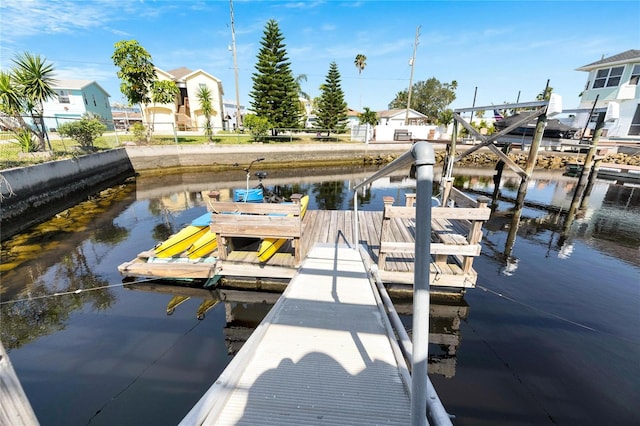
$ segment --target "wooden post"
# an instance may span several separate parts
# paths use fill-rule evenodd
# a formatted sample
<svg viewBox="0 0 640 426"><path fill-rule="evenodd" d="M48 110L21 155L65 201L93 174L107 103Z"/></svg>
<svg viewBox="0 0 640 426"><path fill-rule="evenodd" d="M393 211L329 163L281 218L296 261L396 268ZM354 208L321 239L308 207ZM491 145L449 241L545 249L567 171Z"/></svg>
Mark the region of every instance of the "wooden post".
<svg viewBox="0 0 640 426"><path fill-rule="evenodd" d="M528 181L530 179L536 164L538 152L543 136L547 120L546 111L539 116L535 129L534 136L530 148L525 169L525 176L522 178L517 197L517 205L523 205L526 193ZM549 86L549 82L547 82L547 87Z"/></svg>
<svg viewBox="0 0 640 426"><path fill-rule="evenodd" d="M587 184L587 176L590 180L595 179L595 175L592 171L595 155L597 151L597 147L605 122L605 112L600 112L595 127L591 146L586 155L583 167L578 179L578 184L576 188L576 194L582 199L584 189Z"/></svg>
<svg viewBox="0 0 640 426"><path fill-rule="evenodd" d="M293 247L294 251L294 262L295 266L299 266L301 264L302 248L301 238L294 238L291 243ZM303 194L296 193L291 195L290 199L294 204L299 205L303 196ZM302 217L300 217L300 226L302 230ZM301 237L303 232L300 232Z"/></svg>
<svg viewBox="0 0 640 426"><path fill-rule="evenodd" d="M378 267L380 270L384 270L384 265L386 257L386 253L382 252L382 242L390 239L390 219L388 213L388 208L393 205L394 201L394 197L388 196L384 196L383 201L384 205L382 223L380 237L380 246L378 258Z"/></svg>
<svg viewBox="0 0 640 426"><path fill-rule="evenodd" d="M484 221L479 220L472 221L467 240L470 245L474 245L479 244L482 238L482 226ZM472 267L474 256L465 256L463 263L463 270L465 274L469 273ZM477 197L477 208L486 208L491 199L483 196Z"/></svg>
<svg viewBox="0 0 640 426"><path fill-rule="evenodd" d="M497 200L500 194L500 185L503 171L505 163L500 159L497 163L495 168L496 172L493 179L494 185L494 190L492 196L492 204L497 206ZM511 143L507 143L503 146L502 150L505 154L509 154L511 147Z"/></svg>

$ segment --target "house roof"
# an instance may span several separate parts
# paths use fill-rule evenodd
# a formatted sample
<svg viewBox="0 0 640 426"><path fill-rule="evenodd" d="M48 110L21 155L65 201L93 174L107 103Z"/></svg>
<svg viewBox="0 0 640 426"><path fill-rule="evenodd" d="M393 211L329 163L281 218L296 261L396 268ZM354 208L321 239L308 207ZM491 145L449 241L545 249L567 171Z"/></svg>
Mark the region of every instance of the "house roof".
<svg viewBox="0 0 640 426"><path fill-rule="evenodd" d="M174 81L184 81L190 77L199 74L203 74L215 81L219 83L221 82L219 79L212 75L201 69L198 69L194 71L185 67L181 67L176 69L168 71L166 71L156 68L161 72L171 75L174 79Z"/></svg>
<svg viewBox="0 0 640 426"><path fill-rule="evenodd" d="M166 72L170 74L178 80L179 80L188 75L192 73L193 71L185 67L181 67L173 70L167 71Z"/></svg>
<svg viewBox="0 0 640 426"><path fill-rule="evenodd" d="M214 76L201 69L198 69L194 71L190 69L185 67L181 67L170 71L165 71L156 67L156 71L158 71L164 74L173 79L174 82L179 83L177 82L185 83L189 78L198 74L203 74L214 81L215 81L218 86L221 95L223 95L224 91L221 80Z"/></svg>
<svg viewBox="0 0 640 426"><path fill-rule="evenodd" d="M623 64L631 62L640 62L640 50L632 49L600 60L583 66L576 69L576 70L581 71L590 71L596 68L600 68L604 65L612 65Z"/></svg>
<svg viewBox="0 0 640 426"><path fill-rule="evenodd" d="M396 117L402 114L406 116L406 109L389 109L391 110L378 111L377 114L378 118L391 118ZM411 117L428 118L427 116L419 112L412 109L409 109Z"/></svg>
<svg viewBox="0 0 640 426"><path fill-rule="evenodd" d="M54 89L80 90L81 90L90 85L95 84L107 97L111 96L96 82L91 80L69 79L56 79L51 86Z"/></svg>

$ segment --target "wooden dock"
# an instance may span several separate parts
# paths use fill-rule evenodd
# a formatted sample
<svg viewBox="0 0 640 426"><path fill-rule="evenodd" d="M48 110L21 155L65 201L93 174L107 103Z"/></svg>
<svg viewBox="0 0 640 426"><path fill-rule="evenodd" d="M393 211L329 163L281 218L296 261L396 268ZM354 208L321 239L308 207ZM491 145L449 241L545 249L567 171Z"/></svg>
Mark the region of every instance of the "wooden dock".
<svg viewBox="0 0 640 426"><path fill-rule="evenodd" d="M158 263L149 261L153 256L153 250L139 254L137 258L118 267L122 275L134 277L175 278L192 278L207 279L217 275L227 278L274 279L292 279L299 265L297 258L304 259L315 244L342 244L355 247L354 227L355 211L333 210L308 210L301 222L302 236L288 242L266 263L259 262L255 248L232 250L225 252L224 259L212 258L190 261L184 257L165 259ZM466 196L453 188L450 197L458 207L438 207L432 209L432 243L430 271L430 282L431 286L463 289L474 287L478 277L472 266L473 258L480 254L481 226L490 217L490 210L486 205L486 201L479 202ZM377 264L381 279L386 283L409 285L413 284L415 257L413 250L415 239L415 210L412 197L408 197L403 206L393 206L393 200L388 200L384 211L358 211L358 240L368 254L370 263Z"/></svg>
<svg viewBox="0 0 640 426"><path fill-rule="evenodd" d="M405 363L397 356L400 352L395 337L385 321L386 315L382 306L377 303L374 288L371 284L359 253L347 245L334 242L330 244L318 244L308 250L306 258L281 297L222 374L182 421L180 425L209 424L250 424L273 425L330 424L409 424L411 416L409 375ZM333 216L335 231L344 216L327 212L330 220ZM327 236L336 234L322 231Z"/></svg>

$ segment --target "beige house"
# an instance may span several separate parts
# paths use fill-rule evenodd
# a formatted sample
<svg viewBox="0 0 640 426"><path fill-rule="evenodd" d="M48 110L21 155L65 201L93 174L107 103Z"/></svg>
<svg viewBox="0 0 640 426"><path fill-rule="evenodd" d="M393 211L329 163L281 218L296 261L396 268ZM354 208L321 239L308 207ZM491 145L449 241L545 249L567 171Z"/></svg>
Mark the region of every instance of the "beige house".
<svg viewBox="0 0 640 426"><path fill-rule="evenodd" d="M211 118L213 128L220 131L223 127L223 90L221 81L215 77L200 69L193 71L184 67L168 71L156 68L156 75L160 81L167 80L175 82L180 92L174 104L148 104L146 111L146 118L153 123L155 132L172 132L174 124L177 130L201 131L204 127L205 119L197 95L201 87L208 87L212 95L212 101L214 112Z"/></svg>

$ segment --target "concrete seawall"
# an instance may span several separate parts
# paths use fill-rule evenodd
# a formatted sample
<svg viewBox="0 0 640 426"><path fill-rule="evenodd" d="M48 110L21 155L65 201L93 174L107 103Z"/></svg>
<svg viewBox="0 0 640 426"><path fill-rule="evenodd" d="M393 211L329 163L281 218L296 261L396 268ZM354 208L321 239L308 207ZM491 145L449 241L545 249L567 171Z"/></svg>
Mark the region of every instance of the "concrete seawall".
<svg viewBox="0 0 640 426"><path fill-rule="evenodd" d="M134 170L124 149L116 149L108 151L82 156L75 158L48 162L28 167L11 169L0 172L0 219L1 227L0 238L4 240L31 227L76 204L92 194L116 184L134 175Z"/></svg>
<svg viewBox="0 0 640 426"><path fill-rule="evenodd" d="M27 167L0 171L0 240L5 240L45 220L85 199L90 195L117 184L136 174L166 174L188 170L212 170L229 168L235 163L247 165L258 157L266 158L260 168L305 167L311 165L362 164L365 159L380 158L405 152L409 146L405 144L386 144L376 145L327 143L303 145L281 144L132 146L68 159L53 161Z"/></svg>
<svg viewBox="0 0 640 426"><path fill-rule="evenodd" d="M378 144L374 145L337 143L315 144L265 144L257 143L245 145L174 145L152 146L134 146L126 147L127 154L136 173L166 173L174 169L224 169L230 167L235 163L245 166L260 156L266 159L261 164L261 168L278 167L305 167L311 165L363 164L363 160L367 158L401 154L409 148L411 144Z"/></svg>

